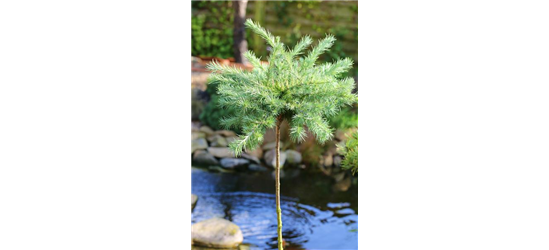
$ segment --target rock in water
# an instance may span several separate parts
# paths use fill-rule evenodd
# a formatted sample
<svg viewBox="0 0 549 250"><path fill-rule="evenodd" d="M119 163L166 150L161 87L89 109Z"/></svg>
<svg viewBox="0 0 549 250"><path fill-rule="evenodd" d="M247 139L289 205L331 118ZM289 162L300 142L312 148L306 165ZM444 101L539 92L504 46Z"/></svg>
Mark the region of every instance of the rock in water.
<svg viewBox="0 0 549 250"><path fill-rule="evenodd" d="M333 187L334 190L337 191L347 191L350 187L352 183L352 181L350 177L347 177L340 181L335 183Z"/></svg>
<svg viewBox="0 0 549 250"><path fill-rule="evenodd" d="M293 150L287 150L285 151L286 155L286 161L290 164L297 164L301 163L302 159L302 156L300 152Z"/></svg>
<svg viewBox="0 0 549 250"><path fill-rule="evenodd" d="M195 209L194 208L197 202L198 196L194 194L192 194L191 197L191 209Z"/></svg>
<svg viewBox="0 0 549 250"><path fill-rule="evenodd" d="M227 220L220 218L213 218L193 224L191 228L192 239L193 245L217 248L234 248L241 244L243 240L243 235L241 229L235 224Z"/></svg>
<svg viewBox="0 0 549 250"><path fill-rule="evenodd" d="M266 164L269 166L274 168L276 165L276 149L274 149L267 151L264 155L264 159ZM280 165L281 169L283 167L286 160L286 154L285 152L281 152L280 155Z"/></svg>
<svg viewBox="0 0 549 250"><path fill-rule="evenodd" d="M191 148L192 152L190 153L194 153L197 150L201 149L205 149L208 148L208 144L206 140L207 139L201 138L197 138L199 139L192 140Z"/></svg>
<svg viewBox="0 0 549 250"><path fill-rule="evenodd" d="M207 149L209 153L218 158L231 158L235 156L234 152L229 148L227 147L208 147Z"/></svg>
<svg viewBox="0 0 549 250"><path fill-rule="evenodd" d="M220 163L223 168L229 169L233 169L239 166L243 166L249 164L249 161L245 159L233 158L224 158L220 160Z"/></svg>
<svg viewBox="0 0 549 250"><path fill-rule="evenodd" d="M353 209L349 208L345 208L343 209L342 209L335 211L336 214L345 215L353 214L356 212Z"/></svg>
<svg viewBox="0 0 549 250"><path fill-rule="evenodd" d="M197 164L195 165L206 166L212 166L219 165L219 163L217 159L212 155L204 150L196 150L193 156L193 163Z"/></svg>

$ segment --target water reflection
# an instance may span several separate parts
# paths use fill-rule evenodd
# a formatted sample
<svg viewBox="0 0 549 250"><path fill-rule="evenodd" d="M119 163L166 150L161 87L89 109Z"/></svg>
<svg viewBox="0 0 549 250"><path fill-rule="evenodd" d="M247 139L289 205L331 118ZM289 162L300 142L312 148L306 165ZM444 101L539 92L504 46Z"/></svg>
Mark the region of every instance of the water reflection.
<svg viewBox="0 0 549 250"><path fill-rule="evenodd" d="M277 225L274 190L274 181L269 173L256 175L213 173L200 169L192 168L192 192L198 195L199 199L192 215L192 223L215 217L221 217L232 221L241 227L244 237L244 248L251 249L277 249L276 229ZM342 202L343 199L353 196L333 194L325 195L323 199L288 195L297 193L291 189L281 190L282 194L281 201L283 224L283 236L288 245L285 249L358 249L358 235L356 231L358 227L358 216L352 207L357 205L356 198ZM308 189L310 193L315 191L301 185L310 185L312 184L299 178L293 183L281 183L296 189ZM330 191L329 182L325 182ZM298 190L297 194L303 192Z"/></svg>

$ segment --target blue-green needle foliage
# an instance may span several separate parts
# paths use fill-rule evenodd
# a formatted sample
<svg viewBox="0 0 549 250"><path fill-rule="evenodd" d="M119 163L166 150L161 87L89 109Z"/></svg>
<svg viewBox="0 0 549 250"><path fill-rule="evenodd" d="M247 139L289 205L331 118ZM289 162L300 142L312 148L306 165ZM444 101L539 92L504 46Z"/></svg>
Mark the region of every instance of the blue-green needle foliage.
<svg viewBox="0 0 549 250"><path fill-rule="evenodd" d="M246 52L245 56L253 66L253 71L247 71L237 68L221 65L215 62L207 66L213 72L209 78L209 82L218 84L219 103L223 107L234 107L236 111L233 117L225 117L222 122L227 128L240 128L243 133L240 137L229 145L238 156L243 150L256 148L262 141L266 129L275 127L278 122L284 119L288 120L290 125L290 137L297 142L303 141L307 135L306 128L312 133L320 144L332 138L333 130L329 125L326 118L335 115L344 105L351 105L357 101L357 96L351 93L356 84L352 78L345 78L341 76L352 67L353 61L347 58L331 63L315 64L320 55L329 50L335 40L332 35L328 35L309 51L305 55L305 51L312 43L312 39L308 36L303 37L292 50L280 42L280 37L275 37L259 25L248 19L245 24L247 28L261 36L271 48L268 64L264 64L250 51Z"/></svg>
<svg viewBox="0 0 549 250"><path fill-rule="evenodd" d="M340 154L344 155L344 160L342 161L341 166L344 169L351 169L353 174L354 174L359 171L358 170L358 132L354 132L348 139L344 146L342 146L338 145L338 149L340 150Z"/></svg>

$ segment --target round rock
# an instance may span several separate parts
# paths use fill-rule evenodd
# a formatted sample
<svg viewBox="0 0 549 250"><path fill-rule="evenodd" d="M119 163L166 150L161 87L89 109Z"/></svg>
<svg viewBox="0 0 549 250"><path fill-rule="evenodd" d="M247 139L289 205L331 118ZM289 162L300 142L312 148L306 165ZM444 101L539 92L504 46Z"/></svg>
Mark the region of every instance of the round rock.
<svg viewBox="0 0 549 250"><path fill-rule="evenodd" d="M192 160L194 164L202 166L212 166L219 165L219 163L217 159L212 155L204 150L198 150L194 152L194 154Z"/></svg>
<svg viewBox="0 0 549 250"><path fill-rule="evenodd" d="M193 245L217 248L234 248L241 244L243 240L243 235L241 229L235 224L227 220L220 218L213 218L193 224L191 228Z"/></svg>
<svg viewBox="0 0 549 250"><path fill-rule="evenodd" d="M194 194L192 194L191 197L191 208L192 210L195 206L197 202L198 198L198 196Z"/></svg>
<svg viewBox="0 0 549 250"><path fill-rule="evenodd" d="M208 147L207 149L209 153L218 158L225 158L234 157L235 155L233 151L230 148L226 147Z"/></svg>
<svg viewBox="0 0 549 250"><path fill-rule="evenodd" d="M302 159L302 156L300 152L293 150L287 150L285 151L286 155L286 162L288 162L290 164L297 164L301 163Z"/></svg>
<svg viewBox="0 0 549 250"><path fill-rule="evenodd" d="M249 161L245 159L237 158L224 158L220 160L220 163L223 168L229 169L233 169L237 167L242 166L249 164Z"/></svg>

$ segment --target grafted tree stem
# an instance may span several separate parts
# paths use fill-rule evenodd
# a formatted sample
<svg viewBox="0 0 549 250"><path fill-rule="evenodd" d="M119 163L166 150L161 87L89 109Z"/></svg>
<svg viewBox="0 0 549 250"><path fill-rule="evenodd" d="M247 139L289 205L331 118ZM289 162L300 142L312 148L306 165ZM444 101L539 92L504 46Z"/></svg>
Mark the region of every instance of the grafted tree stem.
<svg viewBox="0 0 549 250"><path fill-rule="evenodd" d="M278 243L278 249L283 250L282 225L281 215L280 198L280 126L283 120L282 116L277 117L276 130L276 158L275 175L276 181L275 179L276 185L276 203L277 219L278 227L277 225Z"/></svg>

